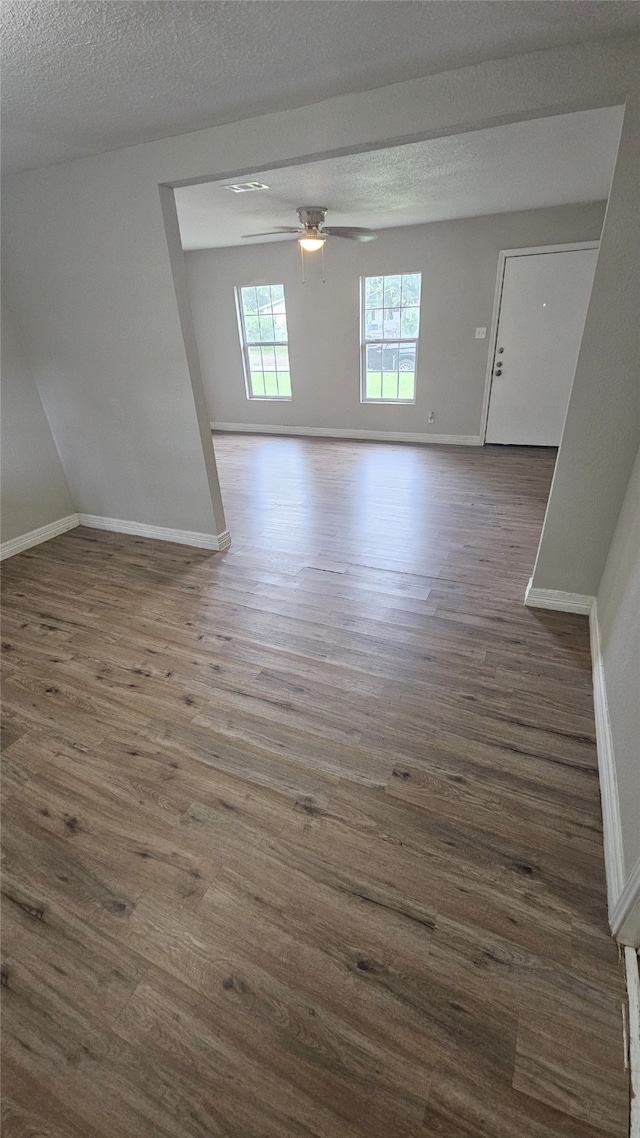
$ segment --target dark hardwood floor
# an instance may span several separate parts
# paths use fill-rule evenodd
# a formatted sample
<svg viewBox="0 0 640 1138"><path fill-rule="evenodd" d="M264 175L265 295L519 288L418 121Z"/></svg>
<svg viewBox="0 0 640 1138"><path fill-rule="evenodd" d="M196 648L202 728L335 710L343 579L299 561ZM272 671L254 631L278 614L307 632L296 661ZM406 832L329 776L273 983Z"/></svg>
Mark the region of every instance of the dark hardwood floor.
<svg viewBox="0 0 640 1138"><path fill-rule="evenodd" d="M522 448L432 448L279 438L218 436L215 441L233 546L225 555L80 528L4 562L3 1117L5 1138L431 1138L620 1138L627 1133L628 1099L621 1032L622 970L608 934L586 618L524 609L522 597L534 561L555 452Z"/></svg>

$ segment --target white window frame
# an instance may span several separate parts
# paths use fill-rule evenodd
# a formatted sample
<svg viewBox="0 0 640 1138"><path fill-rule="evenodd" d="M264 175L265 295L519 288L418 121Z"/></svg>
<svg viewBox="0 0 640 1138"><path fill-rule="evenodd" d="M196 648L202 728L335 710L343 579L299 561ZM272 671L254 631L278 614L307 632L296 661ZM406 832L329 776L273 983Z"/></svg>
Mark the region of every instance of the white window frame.
<svg viewBox="0 0 640 1138"><path fill-rule="evenodd" d="M364 404L395 405L415 405L417 400L417 388L418 356L420 333L414 338L402 337L395 339L385 338L378 340L365 339L365 314L366 280L376 277L419 275L422 279L422 270L403 270L398 273L370 273L360 278L360 401ZM371 398L366 395L367 364L366 354L367 348L379 345L383 354L385 347L395 344L415 344L414 394L412 398ZM422 292L420 287L419 314L421 319L421 312Z"/></svg>
<svg viewBox="0 0 640 1138"><path fill-rule="evenodd" d="M246 394L248 400L269 401L292 401L293 393L284 395L278 395L257 394L253 391L249 353L249 349L255 347L276 349L283 346L287 348L287 354L290 365L288 331L287 323L287 340L259 341L249 341L247 335L244 308L242 300L242 288L262 287L263 286L243 285L236 285L234 290L244 374ZM287 319L285 286L282 284L285 312L285 319ZM291 373L289 368L290 384L292 389ZM273 283L268 286L273 288Z"/></svg>

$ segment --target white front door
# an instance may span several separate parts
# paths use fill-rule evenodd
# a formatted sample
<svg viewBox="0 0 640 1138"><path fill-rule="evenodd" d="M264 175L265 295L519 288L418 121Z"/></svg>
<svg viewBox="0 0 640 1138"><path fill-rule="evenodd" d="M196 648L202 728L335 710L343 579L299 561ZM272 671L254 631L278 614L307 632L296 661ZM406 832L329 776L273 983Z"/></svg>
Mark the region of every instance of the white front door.
<svg viewBox="0 0 640 1138"><path fill-rule="evenodd" d="M597 257L597 248L567 251L506 256L495 349L486 436L487 443L559 446L590 297Z"/></svg>

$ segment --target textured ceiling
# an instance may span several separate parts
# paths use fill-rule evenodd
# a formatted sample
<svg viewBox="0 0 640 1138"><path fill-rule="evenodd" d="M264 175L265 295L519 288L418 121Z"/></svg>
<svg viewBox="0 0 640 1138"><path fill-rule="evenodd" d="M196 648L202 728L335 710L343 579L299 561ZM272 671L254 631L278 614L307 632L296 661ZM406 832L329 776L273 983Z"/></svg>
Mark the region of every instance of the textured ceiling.
<svg viewBox="0 0 640 1138"><path fill-rule="evenodd" d="M521 52L640 30L640 3L609 0L349 0L117 0L5 0L2 4L3 142L4 172L41 166L326 98Z"/></svg>
<svg viewBox="0 0 640 1138"><path fill-rule="evenodd" d="M205 183L175 191L184 249L209 248L243 244L242 234L263 231L277 225L297 225L296 206L325 205L330 209L329 224L382 228L577 202L604 200L608 195L622 119L622 108L612 107L525 122L271 171L257 171L250 177L268 184L270 191L236 194L224 189L222 183Z"/></svg>

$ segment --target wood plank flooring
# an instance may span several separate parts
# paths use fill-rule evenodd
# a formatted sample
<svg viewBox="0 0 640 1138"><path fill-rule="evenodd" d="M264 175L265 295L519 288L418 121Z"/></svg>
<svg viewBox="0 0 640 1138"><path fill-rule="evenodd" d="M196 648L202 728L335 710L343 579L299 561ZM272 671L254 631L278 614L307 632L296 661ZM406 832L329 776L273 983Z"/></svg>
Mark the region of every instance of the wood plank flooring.
<svg viewBox="0 0 640 1138"><path fill-rule="evenodd" d="M232 545L224 555L79 528L4 563L3 993L5 1138L431 1138L620 1138L627 1133L628 1099L621 1032L622 973L607 924L586 618L524 609L521 599L534 561L555 452L522 448L432 448L262 437L215 437Z"/></svg>

